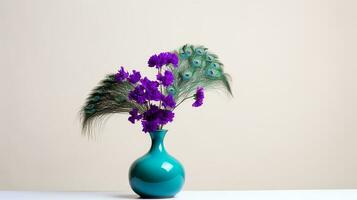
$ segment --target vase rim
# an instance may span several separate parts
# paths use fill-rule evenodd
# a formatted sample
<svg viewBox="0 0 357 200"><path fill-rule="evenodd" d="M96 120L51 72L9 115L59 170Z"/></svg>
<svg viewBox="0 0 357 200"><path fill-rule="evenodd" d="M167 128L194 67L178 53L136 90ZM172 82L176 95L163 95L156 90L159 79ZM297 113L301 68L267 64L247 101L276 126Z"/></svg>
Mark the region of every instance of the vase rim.
<svg viewBox="0 0 357 200"><path fill-rule="evenodd" d="M153 131L151 133L161 132L165 132L165 133L169 130L165 129L161 129Z"/></svg>

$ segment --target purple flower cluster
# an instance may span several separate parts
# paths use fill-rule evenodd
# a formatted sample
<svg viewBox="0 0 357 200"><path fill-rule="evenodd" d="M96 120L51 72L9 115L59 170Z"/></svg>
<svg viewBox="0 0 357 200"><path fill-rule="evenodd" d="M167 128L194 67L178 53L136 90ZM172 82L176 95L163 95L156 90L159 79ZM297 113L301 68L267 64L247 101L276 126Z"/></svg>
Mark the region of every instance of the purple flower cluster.
<svg viewBox="0 0 357 200"><path fill-rule="evenodd" d="M161 68L162 66L171 64L175 67L179 66L178 65L178 56L174 53L167 52L163 52L158 55L154 54L156 55L151 56L149 60L148 61L148 66L151 67Z"/></svg>
<svg viewBox="0 0 357 200"><path fill-rule="evenodd" d="M115 75L115 80L119 82L121 82L125 80L127 77L128 79L129 73L124 70L124 67L121 66L120 70L118 70L118 71Z"/></svg>
<svg viewBox="0 0 357 200"><path fill-rule="evenodd" d="M133 70L131 76L130 74L128 78L127 78L130 83L134 84L140 81L141 77L141 76L140 72L139 72L135 70Z"/></svg>
<svg viewBox="0 0 357 200"><path fill-rule="evenodd" d="M196 90L196 92L194 96L195 102L191 105L194 107L198 107L202 105L203 104L204 94L204 89L202 87L198 87Z"/></svg>
<svg viewBox="0 0 357 200"><path fill-rule="evenodd" d="M175 108L176 104L175 100L172 94L170 94L166 96L163 96L162 101L164 107L167 108Z"/></svg>
<svg viewBox="0 0 357 200"><path fill-rule="evenodd" d="M145 78L141 80L141 84L145 89L146 95L146 99L149 100L157 101L161 100L162 94L159 90L159 83L156 81L152 81L145 77Z"/></svg>
<svg viewBox="0 0 357 200"><path fill-rule="evenodd" d="M174 97L170 94L166 96L160 92L158 88L160 84L156 81L151 81L146 77L140 80L139 84L130 92L128 96L129 100L132 100L139 104L147 106L148 109L141 115L137 112L139 111L135 108L129 112L130 116L128 119L130 122L135 123L136 120L142 120L143 132L149 132L153 131L158 130L160 126L164 125L172 121L174 117L174 113L170 109L175 108L176 104ZM152 102L154 101L159 101L163 104L163 108L159 108L158 106L150 103L148 106L148 102Z"/></svg>
<svg viewBox="0 0 357 200"><path fill-rule="evenodd" d="M134 108L130 111L128 120L133 124L137 121L141 121L144 132L151 132L157 130L169 122L173 122L174 114L172 111L176 106L176 102L172 94L165 95L160 91L166 91L166 87L171 86L174 81L174 76L172 72L166 69L162 75L161 68L166 65L172 64L173 66L177 67L178 61L176 54L164 52L157 55L153 55L148 62L151 67L155 66L160 70L156 77L157 80L151 80L146 77L142 78L140 72L134 70L129 74L122 66L115 76L115 80L120 83L127 81L135 87L128 94L128 99L144 107L145 111L139 111L139 108ZM154 102L158 102L155 105Z"/></svg>
<svg viewBox="0 0 357 200"><path fill-rule="evenodd" d="M136 108L134 108L129 112L130 116L128 119L130 122L134 124L136 119L137 120L138 120L142 119L142 115L140 115L138 109Z"/></svg>
<svg viewBox="0 0 357 200"><path fill-rule="evenodd" d="M164 73L164 75L160 74L162 73L157 74L157 80L161 82L163 86L167 87L168 86L172 85L172 84L174 81L174 76L172 72L168 70L167 69Z"/></svg>
<svg viewBox="0 0 357 200"><path fill-rule="evenodd" d="M141 85L137 85L130 93L129 91L128 98L129 100L133 100L140 104L144 104L148 101L146 101L146 96L145 87Z"/></svg>
<svg viewBox="0 0 357 200"><path fill-rule="evenodd" d="M168 123L168 122L172 122L174 117L174 113L171 110L161 109L157 106L155 105L150 105L150 109L146 111L143 115L142 123L144 132L151 132L157 130L158 130L160 125L164 125Z"/></svg>
<svg viewBox="0 0 357 200"><path fill-rule="evenodd" d="M151 132L159 129L166 124L173 121L174 116L173 109L177 106L173 93L169 93L165 96L162 92L174 87L173 85L175 77L173 73L169 70L162 71L162 66L172 65L177 68L178 64L178 59L177 54L166 52L151 56L148 62L149 67L154 67L158 68L158 73L156 76L156 80L150 80L149 78L141 76L140 72L133 70L132 73L128 73L122 66L115 75L115 80L120 83L126 81L133 85L133 89L128 94L128 100L140 105L130 111L128 120L133 124L137 121L141 121L144 132ZM203 104L204 94L202 87L198 87L194 96L195 101L191 106L198 107Z"/></svg>

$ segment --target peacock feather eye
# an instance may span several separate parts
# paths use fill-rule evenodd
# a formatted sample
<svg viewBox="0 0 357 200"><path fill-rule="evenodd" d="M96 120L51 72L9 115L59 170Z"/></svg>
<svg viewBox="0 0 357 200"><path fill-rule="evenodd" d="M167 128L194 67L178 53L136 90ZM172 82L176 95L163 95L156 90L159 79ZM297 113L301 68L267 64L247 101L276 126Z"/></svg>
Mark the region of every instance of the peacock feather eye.
<svg viewBox="0 0 357 200"><path fill-rule="evenodd" d="M92 108L94 109L87 110L86 108L85 113L88 115L90 115L96 112L96 109Z"/></svg>
<svg viewBox="0 0 357 200"><path fill-rule="evenodd" d="M204 51L205 53L204 49L200 48L196 48L195 51L196 54L201 56L204 55Z"/></svg>
<svg viewBox="0 0 357 200"><path fill-rule="evenodd" d="M170 86L168 88L167 86L167 90L166 88L168 94L170 94L175 95L176 91L174 87Z"/></svg>
<svg viewBox="0 0 357 200"><path fill-rule="evenodd" d="M189 80L192 76L193 75L191 71L185 71L182 75L182 79L187 81L188 80Z"/></svg>
<svg viewBox="0 0 357 200"><path fill-rule="evenodd" d="M90 110L94 109L95 105L94 104L90 104L86 106L85 109L86 110Z"/></svg>
<svg viewBox="0 0 357 200"><path fill-rule="evenodd" d="M206 61L211 62L213 62L215 59L216 58L212 55L207 54L206 57Z"/></svg>
<svg viewBox="0 0 357 200"><path fill-rule="evenodd" d="M193 52L191 47L190 46L186 46L184 49L186 57L188 57L192 56L192 54Z"/></svg>
<svg viewBox="0 0 357 200"><path fill-rule="evenodd" d="M96 103L97 102L101 99L101 97L97 95L97 96L92 97L90 100L90 102Z"/></svg>
<svg viewBox="0 0 357 200"><path fill-rule="evenodd" d="M221 76L221 72L215 68L208 68L206 72L206 75L210 78L219 78Z"/></svg>
<svg viewBox="0 0 357 200"><path fill-rule="evenodd" d="M217 68L215 69L220 68L220 64L215 62L213 64L212 62L209 66L209 67L213 68Z"/></svg>
<svg viewBox="0 0 357 200"><path fill-rule="evenodd" d="M189 58L188 57L185 52L183 48L182 47L179 51L179 54L180 58L185 59Z"/></svg>
<svg viewBox="0 0 357 200"><path fill-rule="evenodd" d="M191 64L195 67L201 67L202 62L200 58L199 57L195 57L197 58L192 59Z"/></svg>

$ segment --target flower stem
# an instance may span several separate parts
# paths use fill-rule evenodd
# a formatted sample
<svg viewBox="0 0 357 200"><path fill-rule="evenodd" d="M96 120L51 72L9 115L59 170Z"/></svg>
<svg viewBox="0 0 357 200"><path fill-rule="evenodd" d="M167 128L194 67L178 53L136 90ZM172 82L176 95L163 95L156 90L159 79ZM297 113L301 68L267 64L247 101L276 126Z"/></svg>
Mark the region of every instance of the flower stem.
<svg viewBox="0 0 357 200"><path fill-rule="evenodd" d="M159 105L159 109L161 109L162 105L162 100L160 100ZM162 95L162 84L160 84L160 92ZM158 68L158 73L161 74L161 69L162 71L161 67L159 70ZM162 129L162 126L161 127Z"/></svg>
<svg viewBox="0 0 357 200"><path fill-rule="evenodd" d="M194 97L194 95L190 96L185 98L175 106L172 110L173 111L174 110L182 103L186 100Z"/></svg>

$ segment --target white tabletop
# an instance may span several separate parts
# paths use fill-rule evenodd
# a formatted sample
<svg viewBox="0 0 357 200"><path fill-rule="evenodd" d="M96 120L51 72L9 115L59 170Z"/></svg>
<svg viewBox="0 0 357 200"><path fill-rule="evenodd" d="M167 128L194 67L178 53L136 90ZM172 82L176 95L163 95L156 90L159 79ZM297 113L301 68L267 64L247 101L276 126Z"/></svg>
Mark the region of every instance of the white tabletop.
<svg viewBox="0 0 357 200"><path fill-rule="evenodd" d="M194 200L357 200L357 190L265 190L263 191L184 191L178 194L175 199ZM128 193L112 192L43 192L21 191L0 191L0 200L43 200L47 199L54 200L107 200L122 199L127 200L134 199L138 199L137 195Z"/></svg>

